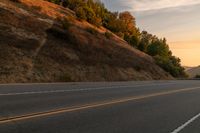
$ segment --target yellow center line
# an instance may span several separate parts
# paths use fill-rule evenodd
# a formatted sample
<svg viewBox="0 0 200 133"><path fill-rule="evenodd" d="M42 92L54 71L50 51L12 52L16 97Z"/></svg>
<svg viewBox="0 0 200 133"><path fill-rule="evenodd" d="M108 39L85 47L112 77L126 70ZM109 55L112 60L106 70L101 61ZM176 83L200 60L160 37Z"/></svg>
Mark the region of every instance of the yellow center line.
<svg viewBox="0 0 200 133"><path fill-rule="evenodd" d="M105 101L100 103L86 104L82 106L77 107L65 108L64 108L53 110L43 112L39 112L35 113L22 115L16 116L0 119L0 124L5 124L7 123L20 121L34 118L38 118L41 117L54 115L64 113L78 111L86 109L94 108L103 106L116 104L121 103L132 101L144 99L158 96L167 95L175 93L190 91L200 89L200 87L195 87L193 88L188 88L175 90L169 91L161 92L150 94L143 95L139 96L130 97L116 100L108 101L107 102Z"/></svg>

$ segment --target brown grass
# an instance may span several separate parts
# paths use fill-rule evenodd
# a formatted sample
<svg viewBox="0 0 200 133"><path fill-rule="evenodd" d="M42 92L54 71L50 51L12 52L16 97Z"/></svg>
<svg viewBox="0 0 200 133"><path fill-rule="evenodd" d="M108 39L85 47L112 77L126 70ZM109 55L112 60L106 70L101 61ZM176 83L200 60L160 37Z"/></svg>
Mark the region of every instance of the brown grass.
<svg viewBox="0 0 200 133"><path fill-rule="evenodd" d="M153 59L149 56L129 46L125 41L113 34L112 37L105 35L107 30L102 27L98 28L84 21L82 22L77 20L72 11L48 2L40 0L21 0L21 3L16 4L16 3L5 0L0 0L0 37L1 35L0 44L0 82L55 82L82 81L109 81L140 80L163 79L169 79L172 77L155 64ZM65 18L64 24L56 18Z"/></svg>

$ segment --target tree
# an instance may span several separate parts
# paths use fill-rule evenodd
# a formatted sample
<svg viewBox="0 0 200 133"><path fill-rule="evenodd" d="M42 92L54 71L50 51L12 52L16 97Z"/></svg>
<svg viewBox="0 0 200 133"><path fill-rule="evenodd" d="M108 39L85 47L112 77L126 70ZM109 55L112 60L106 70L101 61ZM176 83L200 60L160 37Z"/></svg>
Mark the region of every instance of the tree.
<svg viewBox="0 0 200 133"><path fill-rule="evenodd" d="M94 22L95 24L95 20L96 16L92 8L91 8L87 6L85 6L84 9L85 12L87 17L87 21L93 24Z"/></svg>
<svg viewBox="0 0 200 133"><path fill-rule="evenodd" d="M66 7L70 8L70 9L75 11L76 9L77 8L86 6L86 2L85 4L84 0L67 0L68 6Z"/></svg>
<svg viewBox="0 0 200 133"><path fill-rule="evenodd" d="M155 39L157 40L153 40L151 43L151 44L148 45L147 49L147 53L152 56L154 56L158 55L163 57L168 56L169 50L169 48L167 44L161 39Z"/></svg>
<svg viewBox="0 0 200 133"><path fill-rule="evenodd" d="M118 18L118 14L119 16L118 12L113 12L115 13L110 13L106 14L105 18L104 19L103 25L108 29L117 34L117 33L122 32L120 33L124 33L124 32L126 28L125 24L119 19Z"/></svg>
<svg viewBox="0 0 200 133"><path fill-rule="evenodd" d="M139 39L138 49L142 51L147 53L147 48L151 43L153 39L153 35L148 33L147 31L142 31L139 36L140 41Z"/></svg>
<svg viewBox="0 0 200 133"><path fill-rule="evenodd" d="M136 48L138 47L139 40L137 36L133 35L131 35L125 34L124 36L124 40L125 40L132 46Z"/></svg>
<svg viewBox="0 0 200 133"><path fill-rule="evenodd" d="M85 11L83 7L79 7L75 9L76 15L79 19L83 20L87 20L86 12Z"/></svg>
<svg viewBox="0 0 200 133"><path fill-rule="evenodd" d="M119 19L123 21L123 22L126 26L126 33L127 31L130 35L131 34L136 31L136 24L135 19L131 14L130 12L126 11L125 12L121 12L119 15Z"/></svg>
<svg viewBox="0 0 200 133"><path fill-rule="evenodd" d="M180 63L180 59L179 59L174 56L170 57L166 57L157 56L153 57L155 58L157 64L167 72L169 72L172 76L177 77L187 77L186 73L185 73L184 69L181 65Z"/></svg>

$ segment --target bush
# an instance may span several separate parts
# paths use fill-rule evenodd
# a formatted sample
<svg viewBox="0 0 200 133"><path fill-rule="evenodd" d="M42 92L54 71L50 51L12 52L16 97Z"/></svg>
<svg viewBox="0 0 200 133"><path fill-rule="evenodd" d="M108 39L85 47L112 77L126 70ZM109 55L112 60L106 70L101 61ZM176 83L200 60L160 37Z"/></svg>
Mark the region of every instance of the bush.
<svg viewBox="0 0 200 133"><path fill-rule="evenodd" d="M98 31L94 28L90 27L86 29L87 31L88 32L94 35L97 35Z"/></svg>
<svg viewBox="0 0 200 133"><path fill-rule="evenodd" d="M105 33L105 37L108 39L109 39L113 36L111 32L106 31Z"/></svg>
<svg viewBox="0 0 200 133"><path fill-rule="evenodd" d="M156 62L156 64L166 71L166 72L170 73L173 77L182 78L188 77L187 76L185 72L183 67L181 67L179 59L176 58L172 56L173 57L167 57L155 56L154 58Z"/></svg>
<svg viewBox="0 0 200 133"><path fill-rule="evenodd" d="M31 6L32 9L39 11L41 11L42 8L39 6Z"/></svg>
<svg viewBox="0 0 200 133"><path fill-rule="evenodd" d="M76 9L76 15L79 19L84 20L88 19L87 18L86 14L83 8L81 7L80 7Z"/></svg>
<svg viewBox="0 0 200 133"><path fill-rule="evenodd" d="M124 33L120 32L116 33L115 34L121 38L124 38Z"/></svg>
<svg viewBox="0 0 200 133"><path fill-rule="evenodd" d="M157 56L155 55L164 56L167 57L165 56L170 56L169 51L170 53L169 46L166 44L167 43L162 40L156 39L156 40L152 42L152 43L148 45L147 49L147 53L152 56Z"/></svg>
<svg viewBox="0 0 200 133"><path fill-rule="evenodd" d="M46 0L48 1L56 4L60 4L61 2L61 0Z"/></svg>
<svg viewBox="0 0 200 133"><path fill-rule="evenodd" d="M68 30L71 26L71 25L70 21L66 18L57 18L58 22L61 23L63 29Z"/></svg>
<svg viewBox="0 0 200 133"><path fill-rule="evenodd" d="M133 35L129 35L125 34L124 37L125 42L126 41L132 46L137 48L139 43L139 40L137 36Z"/></svg>
<svg viewBox="0 0 200 133"><path fill-rule="evenodd" d="M95 22L95 15L96 17L95 13L92 8L90 8L86 6L83 8L85 13L87 17L87 21L90 23L94 24Z"/></svg>
<svg viewBox="0 0 200 133"><path fill-rule="evenodd" d="M71 24L67 18L57 18L58 23L60 23L62 27L58 27L56 24L54 27L54 25L50 28L46 30L47 33L53 35L53 36L62 40L64 40L69 41L70 39L70 34L68 30L70 28Z"/></svg>
<svg viewBox="0 0 200 133"><path fill-rule="evenodd" d="M9 1L20 3L20 0L11 0Z"/></svg>

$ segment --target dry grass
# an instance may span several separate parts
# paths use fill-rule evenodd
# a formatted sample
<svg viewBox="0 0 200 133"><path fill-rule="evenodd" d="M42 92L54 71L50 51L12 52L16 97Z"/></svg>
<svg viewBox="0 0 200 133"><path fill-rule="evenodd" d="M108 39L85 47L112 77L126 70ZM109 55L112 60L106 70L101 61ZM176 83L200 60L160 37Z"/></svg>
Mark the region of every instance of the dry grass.
<svg viewBox="0 0 200 133"><path fill-rule="evenodd" d="M0 3L0 66L0 82L48 82L87 81L106 81L139 80L162 79L170 79L171 77L155 64L153 59L149 56L133 48L120 38L113 34L112 37L107 37L106 32L107 30L102 27L98 28L84 21L82 22L78 21L74 15L74 13L70 10L48 2L40 0L21 0L21 3L16 4L16 3L5 0L1 0ZM64 18L65 15L65 21L60 22L58 18Z"/></svg>

